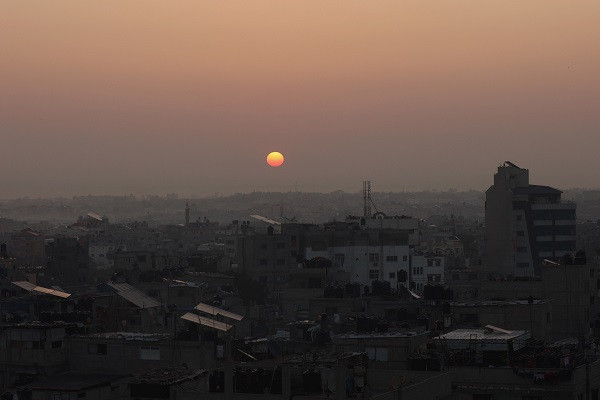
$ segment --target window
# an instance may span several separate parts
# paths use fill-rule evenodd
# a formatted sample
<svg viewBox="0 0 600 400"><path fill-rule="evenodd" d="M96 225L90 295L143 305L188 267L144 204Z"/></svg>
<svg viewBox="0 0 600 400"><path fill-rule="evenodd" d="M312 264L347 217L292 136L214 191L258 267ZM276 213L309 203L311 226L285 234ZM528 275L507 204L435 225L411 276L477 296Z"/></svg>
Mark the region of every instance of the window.
<svg viewBox="0 0 600 400"><path fill-rule="evenodd" d="M523 231L517 231L517 236L519 237L523 237L525 236L525 232Z"/></svg>
<svg viewBox="0 0 600 400"><path fill-rule="evenodd" d="M259 261L259 265L264 266L266 266L268 263L266 259L260 259Z"/></svg>
<svg viewBox="0 0 600 400"><path fill-rule="evenodd" d="M78 399L85 398L86 396L86 392L80 392L82 393L77 393L77 397Z"/></svg>
<svg viewBox="0 0 600 400"><path fill-rule="evenodd" d="M546 313L546 320L547 322L551 322L551 315L550 313Z"/></svg>
<svg viewBox="0 0 600 400"><path fill-rule="evenodd" d="M316 278L312 277L314 278L308 278L308 288L321 288L322 286L322 282L321 278Z"/></svg>
<svg viewBox="0 0 600 400"><path fill-rule="evenodd" d="M403 261L406 262L408 258L408 256L404 255L403 257Z"/></svg>
<svg viewBox="0 0 600 400"><path fill-rule="evenodd" d="M387 262L397 262L398 260L398 256L387 256L386 259Z"/></svg>
<svg viewBox="0 0 600 400"><path fill-rule="evenodd" d="M107 344L105 343L89 343L88 346L88 353L91 354L106 355L107 353Z"/></svg>
<svg viewBox="0 0 600 400"><path fill-rule="evenodd" d="M520 268L527 268L529 267L529 263L525 262L520 262L522 263L517 263L517 267Z"/></svg>
<svg viewBox="0 0 600 400"><path fill-rule="evenodd" d="M143 346L141 347L140 348L140 359L145 360L160 360L160 348L158 347Z"/></svg>
<svg viewBox="0 0 600 400"><path fill-rule="evenodd" d="M517 214L519 215L516 215L516 219L517 221L521 221L523 216L521 214Z"/></svg>
<svg viewBox="0 0 600 400"><path fill-rule="evenodd" d="M518 246L520 247L517 247L517 252L524 253L528 252L527 251L527 247L522 246Z"/></svg>
<svg viewBox="0 0 600 400"><path fill-rule="evenodd" d="M285 265L285 259L277 259L276 264L277 265L282 266L280 265Z"/></svg>
<svg viewBox="0 0 600 400"><path fill-rule="evenodd" d="M434 260L432 259L428 259L427 262L427 266L433 266L434 264Z"/></svg>
<svg viewBox="0 0 600 400"><path fill-rule="evenodd" d="M376 266L379 261L379 254L377 253L369 253L369 261L375 264Z"/></svg>
<svg viewBox="0 0 600 400"><path fill-rule="evenodd" d="M138 262L146 262L146 255L139 255L137 258Z"/></svg>
<svg viewBox="0 0 600 400"><path fill-rule="evenodd" d="M379 278L379 270L369 270L369 279L372 280L378 280Z"/></svg>
<svg viewBox="0 0 600 400"><path fill-rule="evenodd" d="M278 244L277 242L276 248L279 249L285 249L285 243L283 242L279 242Z"/></svg>
<svg viewBox="0 0 600 400"><path fill-rule="evenodd" d="M340 253L334 255L334 263L338 266L343 267L344 265L345 259L345 255Z"/></svg>
<svg viewBox="0 0 600 400"><path fill-rule="evenodd" d="M62 341L60 340L58 341L54 341L51 343L51 347L55 349L58 348L62 348Z"/></svg>
<svg viewBox="0 0 600 400"><path fill-rule="evenodd" d="M439 266L437 267L441 266L441 261L440 259L436 259L435 262L435 266Z"/></svg>
<svg viewBox="0 0 600 400"><path fill-rule="evenodd" d="M390 272L389 274L389 278L392 279L396 278L395 277L395 273L394 272Z"/></svg>

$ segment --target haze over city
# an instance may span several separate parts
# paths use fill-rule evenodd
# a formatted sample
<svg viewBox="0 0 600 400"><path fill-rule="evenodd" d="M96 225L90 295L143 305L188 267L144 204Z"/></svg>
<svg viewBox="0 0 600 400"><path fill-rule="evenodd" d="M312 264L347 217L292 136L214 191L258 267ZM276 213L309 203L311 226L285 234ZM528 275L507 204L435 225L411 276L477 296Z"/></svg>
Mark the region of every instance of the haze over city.
<svg viewBox="0 0 600 400"><path fill-rule="evenodd" d="M535 181L562 188L597 187L600 89L599 1L426 1L361 2L305 1L160 2L156 1L46 2L3 1L0 7L0 118L2 197L96 194L139 194L175 192L185 195L262 191L358 191L361 179L372 179L379 191L393 191L454 188L484 190L491 184L490 174L504 159L528 166ZM281 168L269 168L264 159L270 151L281 151L287 160Z"/></svg>

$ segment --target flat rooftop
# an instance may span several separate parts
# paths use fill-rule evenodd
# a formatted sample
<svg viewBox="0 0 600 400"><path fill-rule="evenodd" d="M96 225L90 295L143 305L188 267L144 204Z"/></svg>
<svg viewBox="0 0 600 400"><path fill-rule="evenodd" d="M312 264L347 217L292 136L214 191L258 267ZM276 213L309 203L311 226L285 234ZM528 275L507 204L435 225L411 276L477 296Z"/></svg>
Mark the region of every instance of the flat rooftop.
<svg viewBox="0 0 600 400"><path fill-rule="evenodd" d="M423 332L381 332L359 333L351 332L342 334L334 335L332 339L371 339L394 338L407 338L421 336L429 336L428 330Z"/></svg>
<svg viewBox="0 0 600 400"><path fill-rule="evenodd" d="M505 342L511 339L520 338L526 335L528 336L528 332L523 330L505 331L511 333L506 333L497 331L493 331L483 328L476 328L472 329L458 329L436 337L436 339L456 340L465 341L475 340L480 341L496 341Z"/></svg>
<svg viewBox="0 0 600 400"><path fill-rule="evenodd" d="M171 338L171 334L161 333L148 333L126 332L108 332L104 333L98 333L92 334L76 335L75 337L87 338L110 339L126 340L139 341L151 341L166 340Z"/></svg>

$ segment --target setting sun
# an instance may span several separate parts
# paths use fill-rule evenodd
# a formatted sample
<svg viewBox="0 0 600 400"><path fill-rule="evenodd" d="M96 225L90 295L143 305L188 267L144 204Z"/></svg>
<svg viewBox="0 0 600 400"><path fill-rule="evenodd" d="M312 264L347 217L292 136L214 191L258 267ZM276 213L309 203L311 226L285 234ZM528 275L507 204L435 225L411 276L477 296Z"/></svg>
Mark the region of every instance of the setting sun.
<svg viewBox="0 0 600 400"><path fill-rule="evenodd" d="M284 160L284 156L279 152L272 152L268 154L267 158L267 162L270 166L275 167L277 167L283 164Z"/></svg>

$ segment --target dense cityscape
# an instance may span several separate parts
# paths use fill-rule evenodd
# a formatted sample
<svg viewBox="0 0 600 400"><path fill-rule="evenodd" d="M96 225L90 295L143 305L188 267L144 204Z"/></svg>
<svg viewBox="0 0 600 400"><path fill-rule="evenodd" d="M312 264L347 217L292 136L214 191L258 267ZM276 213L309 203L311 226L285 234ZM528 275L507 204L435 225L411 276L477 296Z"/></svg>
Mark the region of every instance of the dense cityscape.
<svg viewBox="0 0 600 400"><path fill-rule="evenodd" d="M1 202L0 253L2 336L0 341L3 397L25 399L155 399L220 398L309 399L317 398L442 399L597 399L600 385L600 233L599 192L581 190L563 191L529 182L529 171L508 161L501 164L486 192L457 192L383 193L372 191L371 182L364 180L361 193L257 193L186 200L173 194L146 198L87 196L64 199L23 199Z"/></svg>
<svg viewBox="0 0 600 400"><path fill-rule="evenodd" d="M0 0L0 400L600 400L600 74L600 0L381 0L377 1L185 0Z"/></svg>

